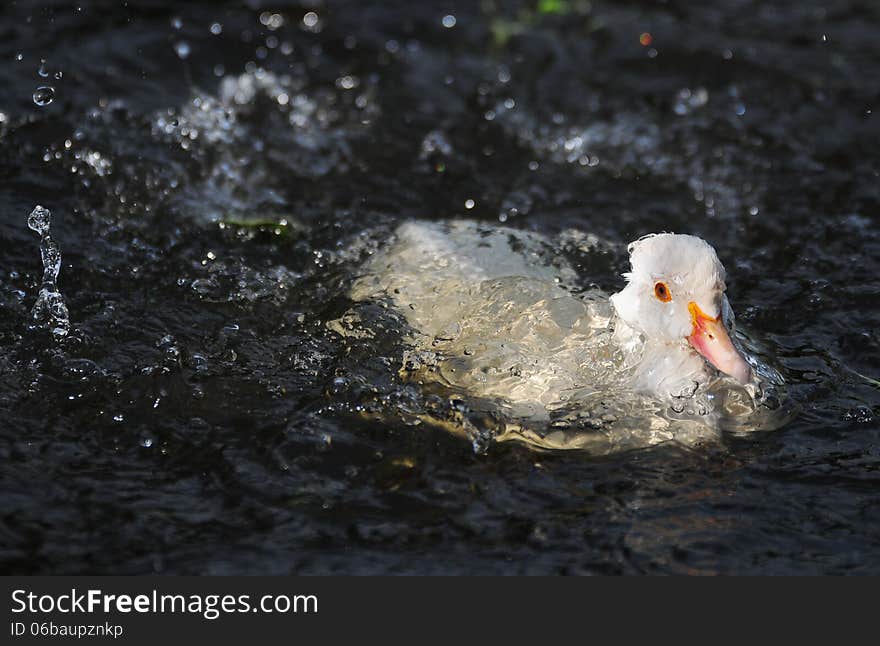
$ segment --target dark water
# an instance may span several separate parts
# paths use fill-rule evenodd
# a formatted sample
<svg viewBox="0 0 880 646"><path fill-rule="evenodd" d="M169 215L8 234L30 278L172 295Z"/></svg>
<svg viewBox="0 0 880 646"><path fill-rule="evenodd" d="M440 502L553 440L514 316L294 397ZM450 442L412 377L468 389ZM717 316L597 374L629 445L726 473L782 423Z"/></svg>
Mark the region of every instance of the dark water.
<svg viewBox="0 0 880 646"><path fill-rule="evenodd" d="M880 390L880 351L880 44L880 13L872 2L835 2L347 2L291 3L5 2L0 9L0 404L0 571L19 573L880 573ZM774 358L802 412L781 431L724 437L721 445L695 450L671 445L599 459L579 452L542 453L514 444L491 445L484 455L445 431L410 424L402 412L425 404L425 394L398 379L402 335L386 315L374 314L372 339L341 339L324 325L351 307L346 292L361 260L403 219L465 217L554 233L573 227L620 243L657 229L698 233L712 242L727 266L729 293L741 323ZM38 237L26 224L37 203L52 211L52 234L64 258L58 285L69 309L70 332L57 338L30 318L42 275ZM626 254L576 255L571 261L603 289L618 287Z"/></svg>

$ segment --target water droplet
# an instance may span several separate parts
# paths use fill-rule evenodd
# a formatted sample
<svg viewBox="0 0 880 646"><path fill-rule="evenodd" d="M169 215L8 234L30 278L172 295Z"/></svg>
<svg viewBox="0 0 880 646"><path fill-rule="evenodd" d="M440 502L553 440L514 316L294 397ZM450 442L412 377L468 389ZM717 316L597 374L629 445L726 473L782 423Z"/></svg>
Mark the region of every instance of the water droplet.
<svg viewBox="0 0 880 646"><path fill-rule="evenodd" d="M455 27L457 21L455 15L445 15L442 19L442 26L448 29Z"/></svg>
<svg viewBox="0 0 880 646"><path fill-rule="evenodd" d="M310 11L305 14L302 19L303 25L308 28L314 28L318 23L319 19L317 13Z"/></svg>
<svg viewBox="0 0 880 646"><path fill-rule="evenodd" d="M469 210L474 208L476 202L472 199L467 199L465 202L465 208Z"/></svg>
<svg viewBox="0 0 880 646"><path fill-rule="evenodd" d="M341 89L347 90L352 89L358 86L360 82L358 78L350 75L345 76L341 77L336 80L336 86Z"/></svg>
<svg viewBox="0 0 880 646"><path fill-rule="evenodd" d="M676 114L681 116L689 114L694 110L705 106L709 97L708 92L705 88L701 87L692 91L690 88L683 88L678 92L673 109Z"/></svg>
<svg viewBox="0 0 880 646"><path fill-rule="evenodd" d="M46 78L49 76L49 72L46 69L46 59L41 59L40 65L38 69L38 75L41 77Z"/></svg>
<svg viewBox="0 0 880 646"><path fill-rule="evenodd" d="M283 26L284 22L284 18L281 14L275 13L263 12L260 16L260 23L272 30L276 30ZM317 22L317 14L314 15L316 19L314 24L305 26L314 26ZM314 13L313 11L308 13Z"/></svg>
<svg viewBox="0 0 880 646"><path fill-rule="evenodd" d="M45 107L52 103L55 97L55 91L53 87L49 86L40 86L33 92L33 102L40 107Z"/></svg>
<svg viewBox="0 0 880 646"><path fill-rule="evenodd" d="M32 230L41 235L48 234L50 228L51 216L51 212L44 207L37 205L28 217L28 227Z"/></svg>
<svg viewBox="0 0 880 646"><path fill-rule="evenodd" d="M175 51L180 59L185 60L190 55L191 51L190 45L185 41L178 41L174 46Z"/></svg>
<svg viewBox="0 0 880 646"><path fill-rule="evenodd" d="M199 372L206 372L209 367L207 358L203 355L198 353L193 353L191 359L191 364L194 369Z"/></svg>
<svg viewBox="0 0 880 646"><path fill-rule="evenodd" d="M420 159L427 159L435 154L447 156L452 153L452 147L444 133L439 130L435 130L428 133L423 140L421 144L421 148Z"/></svg>

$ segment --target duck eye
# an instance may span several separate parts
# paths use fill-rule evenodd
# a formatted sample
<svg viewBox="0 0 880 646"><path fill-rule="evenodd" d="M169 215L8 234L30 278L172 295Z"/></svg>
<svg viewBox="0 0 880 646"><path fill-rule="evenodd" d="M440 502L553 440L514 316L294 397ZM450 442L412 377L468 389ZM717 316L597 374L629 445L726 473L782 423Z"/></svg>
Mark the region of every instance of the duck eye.
<svg viewBox="0 0 880 646"><path fill-rule="evenodd" d="M668 302L672 300L671 292L665 282L660 281L656 283L654 287L654 291L656 298L662 302Z"/></svg>

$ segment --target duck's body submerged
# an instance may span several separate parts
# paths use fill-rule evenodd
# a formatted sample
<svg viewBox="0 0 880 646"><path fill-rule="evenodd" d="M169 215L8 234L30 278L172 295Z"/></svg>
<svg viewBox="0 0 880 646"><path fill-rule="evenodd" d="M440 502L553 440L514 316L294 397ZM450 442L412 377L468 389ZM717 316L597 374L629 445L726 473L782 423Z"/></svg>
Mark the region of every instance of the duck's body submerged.
<svg viewBox="0 0 880 646"><path fill-rule="evenodd" d="M685 338L650 336L650 331L624 321L620 313L627 310L626 289L612 298L597 289L576 294L569 288L582 282L544 236L504 227L491 227L468 221L438 223L408 222L398 227L394 240L371 258L351 290L354 301L383 300L404 315L413 332L411 341L416 362L431 366L418 374L420 380L430 379L497 412L520 437L543 446L580 446L595 443L598 428L603 441L626 446L693 437L715 431L723 413L753 411L760 384L744 360L728 369L744 385L712 368ZM660 306L658 324L668 327L676 324L670 312ZM716 307L730 309L719 296ZM706 321L721 321L721 308L715 317ZM633 292L637 277L629 276ZM669 290L680 288L671 281Z"/></svg>

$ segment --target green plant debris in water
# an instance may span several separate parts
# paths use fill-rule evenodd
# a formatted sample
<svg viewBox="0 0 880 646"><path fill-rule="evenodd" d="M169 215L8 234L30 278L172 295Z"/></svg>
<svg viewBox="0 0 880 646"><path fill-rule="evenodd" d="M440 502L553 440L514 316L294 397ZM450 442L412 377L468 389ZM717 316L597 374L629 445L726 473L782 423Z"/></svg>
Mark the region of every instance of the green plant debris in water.
<svg viewBox="0 0 880 646"><path fill-rule="evenodd" d="M568 14L571 10L571 4L566 0L540 0L537 7L538 14Z"/></svg>
<svg viewBox="0 0 880 646"><path fill-rule="evenodd" d="M495 46L502 47L513 37L519 35L536 26L541 18L547 16L566 16L574 13L589 14L592 6L587 2L567 0L539 0L533 9L524 8L514 17L508 17L499 15L493 16L490 22L490 28Z"/></svg>

